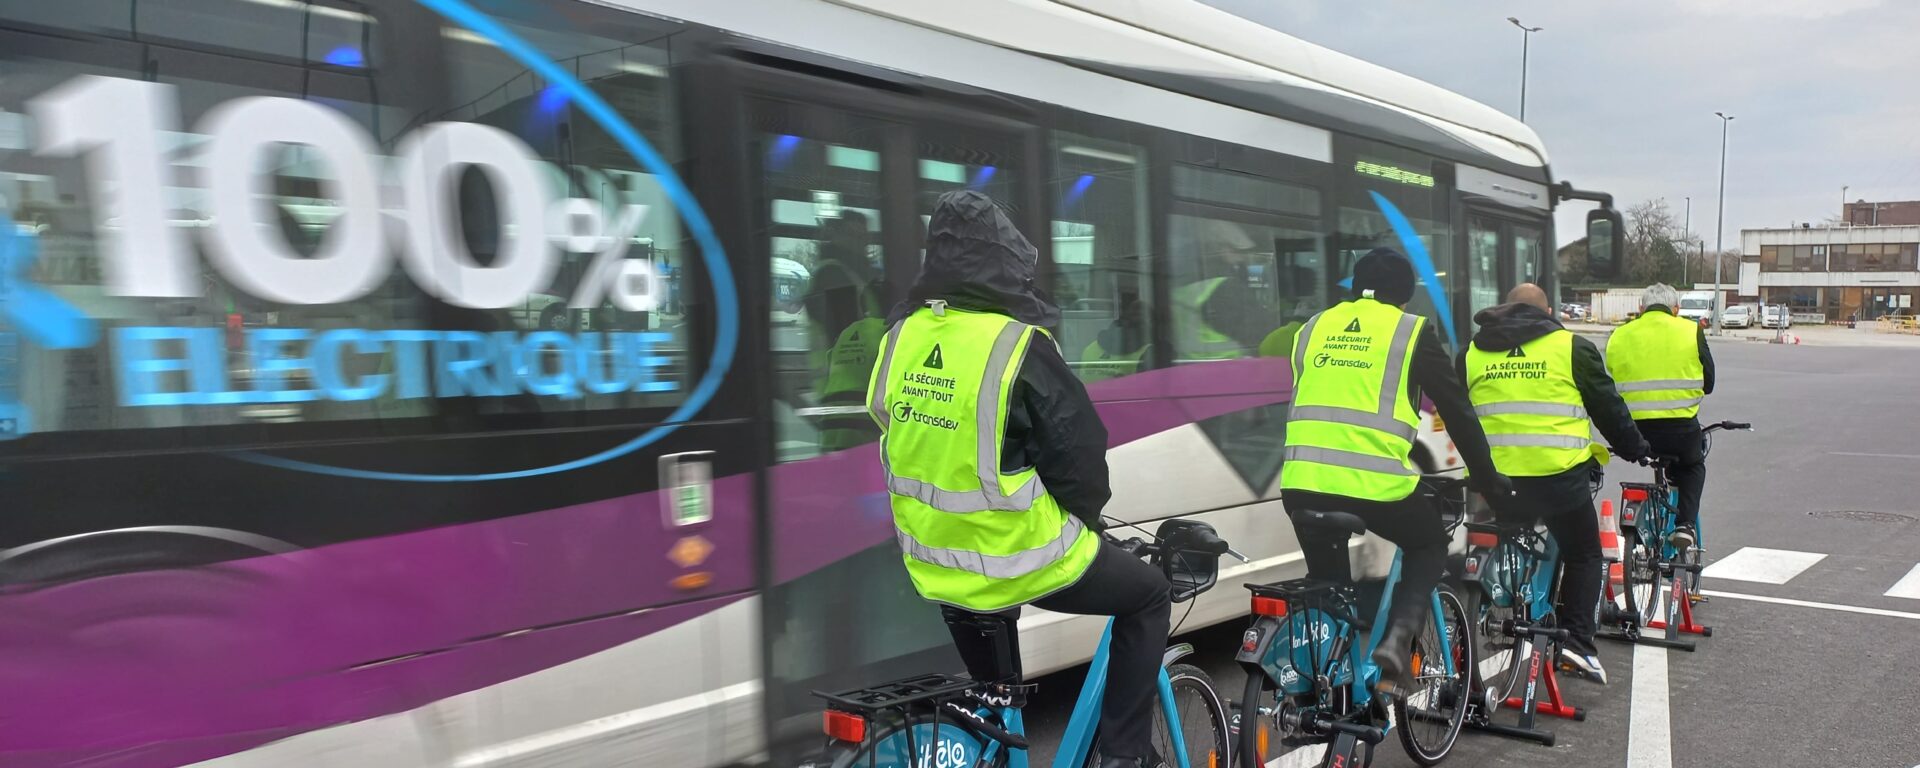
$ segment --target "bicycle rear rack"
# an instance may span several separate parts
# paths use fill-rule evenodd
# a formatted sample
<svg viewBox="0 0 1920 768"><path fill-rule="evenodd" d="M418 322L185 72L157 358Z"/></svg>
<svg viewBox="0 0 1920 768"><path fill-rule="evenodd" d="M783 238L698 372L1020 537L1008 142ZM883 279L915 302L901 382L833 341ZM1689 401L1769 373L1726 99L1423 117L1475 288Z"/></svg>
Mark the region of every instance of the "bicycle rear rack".
<svg viewBox="0 0 1920 768"><path fill-rule="evenodd" d="M870 715L889 710L905 711L909 706L921 703L936 704L977 692L986 687L969 678L945 674L927 674L902 679L878 685L834 693L814 691L813 695L827 702L831 708L854 713Z"/></svg>

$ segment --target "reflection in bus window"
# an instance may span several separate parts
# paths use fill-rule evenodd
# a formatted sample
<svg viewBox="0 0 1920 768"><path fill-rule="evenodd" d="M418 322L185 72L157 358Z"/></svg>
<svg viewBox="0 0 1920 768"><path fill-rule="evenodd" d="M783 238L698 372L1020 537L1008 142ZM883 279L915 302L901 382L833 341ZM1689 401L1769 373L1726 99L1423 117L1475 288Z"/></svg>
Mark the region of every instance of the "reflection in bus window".
<svg viewBox="0 0 1920 768"><path fill-rule="evenodd" d="M1268 337L1298 318L1323 309L1323 271L1318 252L1318 234L1313 231L1177 214L1171 218L1174 287L1171 295L1175 362L1240 358L1262 353L1262 349L1286 344Z"/></svg>
<svg viewBox="0 0 1920 768"><path fill-rule="evenodd" d="M1069 364L1084 381L1098 381L1137 372L1147 365L1151 339L1151 270L1147 228L1147 189L1144 151L1130 145L1059 132L1055 137L1054 179L1049 192L1054 201L1052 228L1052 291L1062 310L1059 345Z"/></svg>
<svg viewBox="0 0 1920 768"><path fill-rule="evenodd" d="M879 434L862 405L874 357L885 331L884 314L887 309L879 247L882 173L876 128L862 127L846 142L823 141L783 132L760 135L754 152L763 164L765 189L764 236L768 239L774 289L771 316L775 361L778 456L783 460L797 460L870 442Z"/></svg>

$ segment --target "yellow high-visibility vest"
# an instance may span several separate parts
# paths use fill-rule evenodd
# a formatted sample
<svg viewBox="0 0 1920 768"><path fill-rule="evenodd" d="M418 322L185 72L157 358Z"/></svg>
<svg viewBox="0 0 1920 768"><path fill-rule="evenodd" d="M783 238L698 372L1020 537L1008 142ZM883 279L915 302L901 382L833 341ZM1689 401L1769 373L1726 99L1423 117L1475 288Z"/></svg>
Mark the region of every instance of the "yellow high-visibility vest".
<svg viewBox="0 0 1920 768"><path fill-rule="evenodd" d="M1560 329L1508 350L1486 351L1474 346L1467 351L1465 365L1469 396L1489 444L1496 469L1509 476L1534 477L1558 474L1582 465L1594 456L1590 451L1592 427L1573 374L1573 333Z"/></svg>
<svg viewBox="0 0 1920 768"><path fill-rule="evenodd" d="M1044 330L998 314L964 311L932 301L890 329L868 387L869 412L882 429L881 452L899 544L910 579L924 598L978 612L990 612L1028 603L1075 583L1092 563L1098 548L1098 535L1068 513L1048 493L1034 469L1001 473L1002 442L1011 392L1030 343L1054 343Z"/></svg>
<svg viewBox="0 0 1920 768"><path fill-rule="evenodd" d="M1411 495L1420 477L1410 458L1419 416L1406 391L1414 342L1425 318L1366 297L1341 303L1310 318L1298 333L1294 357L1295 392L1287 426L1281 486L1283 490L1304 490L1376 501L1397 501Z"/></svg>
<svg viewBox="0 0 1920 768"><path fill-rule="evenodd" d="M1704 397L1704 367L1699 355L1698 327L1695 322L1658 311L1645 313L1615 330L1606 347L1606 366L1635 420L1696 417Z"/></svg>

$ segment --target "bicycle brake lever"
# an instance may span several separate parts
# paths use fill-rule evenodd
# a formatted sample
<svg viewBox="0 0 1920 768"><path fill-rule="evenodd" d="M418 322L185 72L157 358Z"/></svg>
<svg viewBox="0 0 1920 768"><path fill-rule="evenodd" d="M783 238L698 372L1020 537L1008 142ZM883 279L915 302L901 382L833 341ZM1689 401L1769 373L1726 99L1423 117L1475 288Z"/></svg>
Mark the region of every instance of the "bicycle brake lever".
<svg viewBox="0 0 1920 768"><path fill-rule="evenodd" d="M1226 549L1225 555L1226 554L1238 560L1244 564L1249 564L1253 561L1243 554L1230 547Z"/></svg>

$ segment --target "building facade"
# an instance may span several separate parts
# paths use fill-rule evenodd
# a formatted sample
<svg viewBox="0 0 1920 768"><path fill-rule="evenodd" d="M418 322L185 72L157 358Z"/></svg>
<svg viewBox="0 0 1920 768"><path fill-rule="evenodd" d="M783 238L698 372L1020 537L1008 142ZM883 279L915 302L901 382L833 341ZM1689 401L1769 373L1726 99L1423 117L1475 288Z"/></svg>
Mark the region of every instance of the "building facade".
<svg viewBox="0 0 1920 768"><path fill-rule="evenodd" d="M1821 316L1828 321L1871 320L1889 314L1916 314L1915 295L1920 293L1920 224L1904 226L1845 226L1826 228L1756 229L1742 230L1742 261L1739 278L1739 294L1742 300L1785 305L1800 317ZM1892 204L1881 203L1880 217L1884 221Z"/></svg>
<svg viewBox="0 0 1920 768"><path fill-rule="evenodd" d="M1861 200L1853 203L1846 203L1842 218L1843 223L1854 226L1920 226L1920 201L1872 202Z"/></svg>

